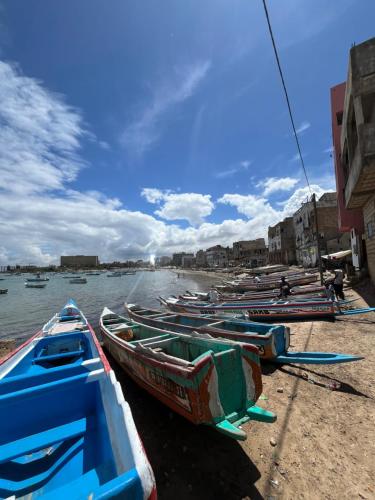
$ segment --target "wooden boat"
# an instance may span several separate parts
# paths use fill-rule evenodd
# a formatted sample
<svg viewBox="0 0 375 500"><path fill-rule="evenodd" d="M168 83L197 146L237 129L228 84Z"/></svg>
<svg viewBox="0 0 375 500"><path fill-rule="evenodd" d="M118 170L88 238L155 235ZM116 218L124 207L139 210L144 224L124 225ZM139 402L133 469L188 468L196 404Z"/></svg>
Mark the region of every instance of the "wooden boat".
<svg viewBox="0 0 375 500"><path fill-rule="evenodd" d="M24 344L0 361L0 397L1 419L0 450L0 497L4 498L89 499L117 497L136 499L156 498L154 477L135 427L129 406L124 399L120 386L104 355L94 332L74 301L70 300L62 310Z"/></svg>
<svg viewBox="0 0 375 500"><path fill-rule="evenodd" d="M226 293L222 291L219 286L214 288L217 290L219 297L218 296L219 301L242 301L265 300L279 299L280 289L259 291L257 292L235 293ZM314 286L308 285L306 286L298 287L293 287L291 293L290 298L296 299L297 298L327 298L326 288L323 286ZM194 292L187 290L185 293L179 296L183 300L198 300L205 301L209 299L209 292Z"/></svg>
<svg viewBox="0 0 375 500"><path fill-rule="evenodd" d="M26 281L29 282L44 282L49 281L49 278L27 278Z"/></svg>
<svg viewBox="0 0 375 500"><path fill-rule="evenodd" d="M69 280L69 283L72 284L85 284L87 283L87 279L85 278L73 278Z"/></svg>
<svg viewBox="0 0 375 500"><path fill-rule="evenodd" d="M8 293L8 289L0 289L0 294L7 294Z"/></svg>
<svg viewBox="0 0 375 500"><path fill-rule="evenodd" d="M163 311L143 308L137 305L125 304L126 311L132 320L145 325L169 331L188 334L195 332L235 341L253 344L258 347L261 360L266 360L278 363L327 364L335 364L356 361L364 358L360 356L322 352L288 352L290 335L290 328L283 325L270 325L231 318L214 318L210 316L167 313Z"/></svg>
<svg viewBox="0 0 375 500"><path fill-rule="evenodd" d="M268 290L273 289L278 287L280 280L277 278L268 279L264 279L258 282L254 281L255 277L250 280L240 281L237 280L224 282L222 289L225 291L229 291L244 292L249 291ZM303 275L293 276L288 276L288 281L291 286L304 285L310 284L316 282L318 278L318 274L311 274L307 273Z"/></svg>
<svg viewBox="0 0 375 500"><path fill-rule="evenodd" d="M127 373L142 387L172 409L194 423L209 425L228 436L240 440L246 439L246 432L239 427L250 419L266 422L273 422L276 418L274 414L254 405L262 392L262 382L259 362L258 349L253 345L238 343L197 334L188 335L178 334L138 324L116 314L105 307L100 318L100 326L104 345Z"/></svg>
<svg viewBox="0 0 375 500"><path fill-rule="evenodd" d="M171 310L179 313L206 314L243 314L246 319L268 321L316 319L328 318L332 319L336 316L345 315L363 314L375 311L375 308L370 308L350 309L350 304L344 304L343 307L340 303L327 300L322 300L303 302L283 301L276 303L222 303L216 304L205 302L195 302L183 301L173 297L166 299L159 297L159 302Z"/></svg>
<svg viewBox="0 0 375 500"><path fill-rule="evenodd" d="M45 283L32 283L26 282L25 285L26 288L37 288L39 289L44 288L48 285Z"/></svg>
<svg viewBox="0 0 375 500"><path fill-rule="evenodd" d="M204 302L192 302L182 301L172 297L165 299L159 297L160 302L171 310L180 313L207 314L231 314L244 313L255 320L280 320L318 318L333 318L335 314L335 306L330 300L308 303L295 303L286 301L281 304L264 304L242 303L225 303L215 304Z"/></svg>

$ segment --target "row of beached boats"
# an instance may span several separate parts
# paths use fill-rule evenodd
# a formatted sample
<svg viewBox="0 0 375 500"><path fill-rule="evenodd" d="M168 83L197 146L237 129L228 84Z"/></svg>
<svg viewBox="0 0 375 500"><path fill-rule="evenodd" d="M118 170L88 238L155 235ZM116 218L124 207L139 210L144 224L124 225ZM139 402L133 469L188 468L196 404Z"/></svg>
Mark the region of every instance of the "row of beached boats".
<svg viewBox="0 0 375 500"><path fill-rule="evenodd" d="M168 298L159 297L159 301L165 306L172 311L184 314L206 314L210 315L225 314L239 315L244 318L253 320L264 321L284 321L314 319L333 319L337 316L360 314L368 313L375 311L375 308L352 308L353 300L349 300L337 301L322 297L304 298L293 298L292 296L287 299L269 300L220 301L214 302L194 300L172 296Z"/></svg>
<svg viewBox="0 0 375 500"><path fill-rule="evenodd" d="M0 361L0 398L3 431L0 436L0 498L36 497L53 498L156 498L155 480L121 388L101 348L94 331L74 301L70 302L24 344ZM105 307L100 317L100 328L104 345L118 363L135 382L173 410L195 424L204 424L234 439L243 440L247 437L243 424L251 420L269 423L276 421L276 414L256 405L263 389L260 362L319 364L345 363L363 359L358 355L318 352L293 352L289 350L290 330L288 326L263 324L223 314L220 310L206 313L194 310L194 314L168 312L126 304L126 318ZM192 300L185 303L203 308Z"/></svg>

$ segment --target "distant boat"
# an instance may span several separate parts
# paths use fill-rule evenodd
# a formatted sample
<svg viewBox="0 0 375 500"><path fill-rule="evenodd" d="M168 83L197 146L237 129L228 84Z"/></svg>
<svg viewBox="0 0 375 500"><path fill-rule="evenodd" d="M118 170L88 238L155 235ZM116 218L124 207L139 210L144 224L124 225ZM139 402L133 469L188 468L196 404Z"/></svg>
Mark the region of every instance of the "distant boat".
<svg viewBox="0 0 375 500"><path fill-rule="evenodd" d="M38 273L35 278L27 278L26 281L29 282L42 282L49 281L49 278L45 277L40 277L42 276Z"/></svg>
<svg viewBox="0 0 375 500"><path fill-rule="evenodd" d="M54 499L77 498L93 499L122 498L139 500L156 498L155 480L133 420L129 406L125 400L118 382L103 352L92 328L74 302L70 300L62 310L24 344L0 361L0 408L2 416L0 442L0 498L50 498Z"/></svg>
<svg viewBox="0 0 375 500"><path fill-rule="evenodd" d="M32 283L26 282L25 285L26 288L44 288L48 285L45 283Z"/></svg>
<svg viewBox="0 0 375 500"><path fill-rule="evenodd" d="M102 274L99 272L88 272L84 274L88 275L86 276L94 276Z"/></svg>
<svg viewBox="0 0 375 500"><path fill-rule="evenodd" d="M9 289L0 289L0 294L7 294L8 290Z"/></svg>
<svg viewBox="0 0 375 500"><path fill-rule="evenodd" d="M136 271L124 271L120 274L125 275L135 275L136 273Z"/></svg>
<svg viewBox="0 0 375 500"><path fill-rule="evenodd" d="M81 278L81 276L64 276L61 278L66 279L74 279Z"/></svg>
<svg viewBox="0 0 375 500"><path fill-rule="evenodd" d="M122 275L122 273L120 272L114 272L109 274L108 273L107 277L121 277Z"/></svg>
<svg viewBox="0 0 375 500"><path fill-rule="evenodd" d="M85 284L87 283L87 279L85 278L73 278L69 280L69 283L74 284Z"/></svg>

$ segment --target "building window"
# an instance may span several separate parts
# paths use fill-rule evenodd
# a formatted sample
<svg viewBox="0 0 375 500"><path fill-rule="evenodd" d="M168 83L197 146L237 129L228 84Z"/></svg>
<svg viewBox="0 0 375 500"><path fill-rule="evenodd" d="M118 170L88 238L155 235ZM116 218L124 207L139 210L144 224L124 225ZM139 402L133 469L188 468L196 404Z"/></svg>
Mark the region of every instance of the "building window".
<svg viewBox="0 0 375 500"><path fill-rule="evenodd" d="M343 115L343 111L341 111L336 113L337 125L340 126L342 125Z"/></svg>
<svg viewBox="0 0 375 500"><path fill-rule="evenodd" d="M373 238L373 237L375 233L375 225L373 221L371 221L367 223L367 235L369 239Z"/></svg>

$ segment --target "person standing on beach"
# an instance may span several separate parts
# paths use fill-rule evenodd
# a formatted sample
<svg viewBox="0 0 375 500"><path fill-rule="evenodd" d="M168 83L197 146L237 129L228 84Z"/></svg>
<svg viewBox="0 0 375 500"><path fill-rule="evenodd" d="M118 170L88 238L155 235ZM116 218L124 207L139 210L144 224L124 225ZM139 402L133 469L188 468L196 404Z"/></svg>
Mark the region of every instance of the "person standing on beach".
<svg viewBox="0 0 375 500"><path fill-rule="evenodd" d="M213 288L212 287L209 291L209 302L214 303L218 302L218 292Z"/></svg>
<svg viewBox="0 0 375 500"><path fill-rule="evenodd" d="M282 298L286 298L291 292L291 287L289 283L289 282L286 281L286 277L284 276L281 277L280 286L280 292L279 297Z"/></svg>
<svg viewBox="0 0 375 500"><path fill-rule="evenodd" d="M337 269L334 271L335 275L333 283L333 287L335 291L336 297L341 298L339 299L345 300L345 296L343 290L344 271L341 269Z"/></svg>

